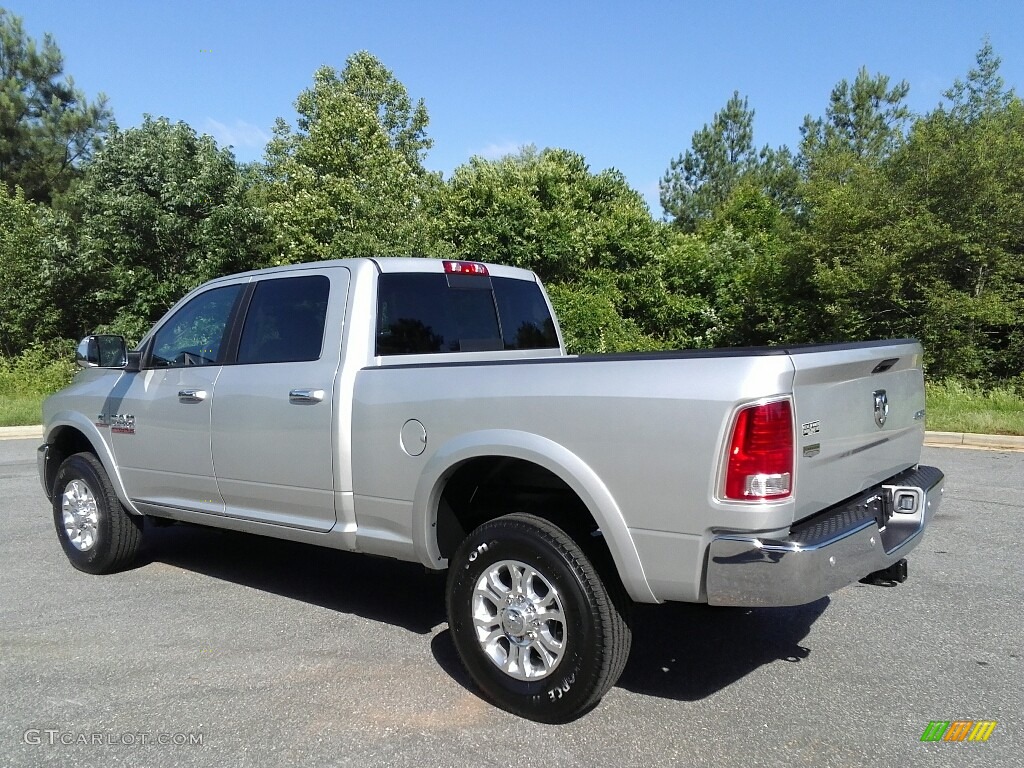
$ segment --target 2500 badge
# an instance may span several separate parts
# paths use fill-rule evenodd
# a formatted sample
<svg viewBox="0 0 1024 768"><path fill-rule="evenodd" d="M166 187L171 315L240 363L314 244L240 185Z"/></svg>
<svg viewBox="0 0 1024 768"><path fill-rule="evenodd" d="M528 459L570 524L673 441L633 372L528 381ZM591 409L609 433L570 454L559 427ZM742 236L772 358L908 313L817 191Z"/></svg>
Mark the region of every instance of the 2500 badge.
<svg viewBox="0 0 1024 768"><path fill-rule="evenodd" d="M135 416L131 414L116 414L111 416L109 421L111 432L121 434L135 434Z"/></svg>

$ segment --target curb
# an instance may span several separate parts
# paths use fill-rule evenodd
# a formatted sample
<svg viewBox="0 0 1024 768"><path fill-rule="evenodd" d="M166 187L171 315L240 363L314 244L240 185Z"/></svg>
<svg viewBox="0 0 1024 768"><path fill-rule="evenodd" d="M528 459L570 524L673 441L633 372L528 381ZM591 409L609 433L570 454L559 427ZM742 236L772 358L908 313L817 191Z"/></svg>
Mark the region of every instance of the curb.
<svg viewBox="0 0 1024 768"><path fill-rule="evenodd" d="M43 425L36 425L34 426L0 427L0 440L11 439L19 439L34 438L41 439L43 435Z"/></svg>
<svg viewBox="0 0 1024 768"><path fill-rule="evenodd" d="M955 447L994 450L1007 450L1024 451L1024 437L1018 436L972 434L968 433L938 432L926 431L924 445L931 447ZM32 426L0 427L0 440L15 439L42 438L43 432L43 425Z"/></svg>
<svg viewBox="0 0 1024 768"><path fill-rule="evenodd" d="M1024 451L1024 437L1016 436L942 432L926 432L924 445L934 447L962 447L995 450L1009 450Z"/></svg>

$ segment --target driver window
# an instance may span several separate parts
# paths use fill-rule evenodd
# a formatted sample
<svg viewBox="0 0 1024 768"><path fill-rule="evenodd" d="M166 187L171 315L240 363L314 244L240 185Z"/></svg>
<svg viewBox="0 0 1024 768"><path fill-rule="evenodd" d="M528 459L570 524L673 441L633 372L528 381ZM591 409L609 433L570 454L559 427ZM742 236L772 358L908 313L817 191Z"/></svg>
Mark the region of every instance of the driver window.
<svg viewBox="0 0 1024 768"><path fill-rule="evenodd" d="M212 289L196 296L175 313L157 332L154 339L151 363L152 367L172 367L217 364L229 316L242 288L239 284Z"/></svg>

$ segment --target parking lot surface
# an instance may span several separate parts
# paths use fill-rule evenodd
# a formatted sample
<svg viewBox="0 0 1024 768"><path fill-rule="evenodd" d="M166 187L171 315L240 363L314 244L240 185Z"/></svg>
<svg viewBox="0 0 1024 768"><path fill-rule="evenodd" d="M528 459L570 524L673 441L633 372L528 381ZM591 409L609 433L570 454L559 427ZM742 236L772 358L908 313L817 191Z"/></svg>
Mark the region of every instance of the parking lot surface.
<svg viewBox="0 0 1024 768"><path fill-rule="evenodd" d="M929 533L910 558L910 580L895 588L854 585L808 606L749 610L682 605L644 606L638 609L632 657L621 680L594 712L566 726L539 725L505 714L479 698L458 662L444 621L443 579L413 565L186 525L149 529L141 562L132 570L102 578L77 572L65 561L36 475L34 439L0 442L0 766L417 766L886 766L1024 766L1024 570L1022 560L1024 454L927 447L923 460L947 472L946 497ZM930 721L997 721L987 742L924 743L919 739Z"/></svg>

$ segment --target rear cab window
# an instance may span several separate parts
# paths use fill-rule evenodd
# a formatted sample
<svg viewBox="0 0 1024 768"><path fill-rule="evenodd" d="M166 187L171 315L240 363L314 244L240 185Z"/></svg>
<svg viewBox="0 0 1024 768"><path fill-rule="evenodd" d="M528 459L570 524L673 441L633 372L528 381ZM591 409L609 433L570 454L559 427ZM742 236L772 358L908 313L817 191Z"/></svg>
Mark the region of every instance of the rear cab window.
<svg viewBox="0 0 1024 768"><path fill-rule="evenodd" d="M377 356L480 352L506 350L558 349L559 345L554 323L540 287L536 282L506 277L412 272L382 273L378 280L376 350Z"/></svg>

